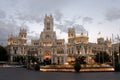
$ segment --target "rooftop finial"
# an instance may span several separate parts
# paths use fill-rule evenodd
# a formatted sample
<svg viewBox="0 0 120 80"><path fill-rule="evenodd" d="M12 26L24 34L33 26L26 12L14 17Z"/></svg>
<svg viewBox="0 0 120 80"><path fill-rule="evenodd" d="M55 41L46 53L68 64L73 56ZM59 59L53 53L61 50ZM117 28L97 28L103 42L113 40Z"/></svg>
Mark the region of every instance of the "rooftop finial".
<svg viewBox="0 0 120 80"><path fill-rule="evenodd" d="M83 35L83 32L80 34Z"/></svg>
<svg viewBox="0 0 120 80"><path fill-rule="evenodd" d="M87 37L88 35L88 30L87 32Z"/></svg>

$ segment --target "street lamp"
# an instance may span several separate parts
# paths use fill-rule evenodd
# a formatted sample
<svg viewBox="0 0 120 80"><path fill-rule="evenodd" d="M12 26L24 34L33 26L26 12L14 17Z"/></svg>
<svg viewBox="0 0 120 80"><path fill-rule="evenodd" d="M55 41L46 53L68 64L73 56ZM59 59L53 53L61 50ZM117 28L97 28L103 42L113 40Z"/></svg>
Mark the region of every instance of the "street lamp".
<svg viewBox="0 0 120 80"><path fill-rule="evenodd" d="M118 60L118 65L119 63L119 53L117 54Z"/></svg>
<svg viewBox="0 0 120 80"><path fill-rule="evenodd" d="M117 36L116 40L117 38L118 48L118 55L117 53L118 57L118 65L120 63L120 59L119 61L120 55L120 38L118 34Z"/></svg>

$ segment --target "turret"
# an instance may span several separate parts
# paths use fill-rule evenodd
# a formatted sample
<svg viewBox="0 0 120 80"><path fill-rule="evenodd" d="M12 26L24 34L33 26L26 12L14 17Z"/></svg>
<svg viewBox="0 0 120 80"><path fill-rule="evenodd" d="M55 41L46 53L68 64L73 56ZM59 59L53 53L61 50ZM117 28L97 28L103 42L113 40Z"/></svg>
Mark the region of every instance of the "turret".
<svg viewBox="0 0 120 80"><path fill-rule="evenodd" d="M110 39L107 38L105 42L105 44L107 47L111 47L112 45L111 37Z"/></svg>
<svg viewBox="0 0 120 80"><path fill-rule="evenodd" d="M68 43L73 44L75 43L75 39L76 35L75 30L74 28L69 28L68 31Z"/></svg>
<svg viewBox="0 0 120 80"><path fill-rule="evenodd" d="M99 45L104 44L104 38L100 37L101 38L97 38L97 42Z"/></svg>
<svg viewBox="0 0 120 80"><path fill-rule="evenodd" d="M75 28L69 28L68 31L68 38L75 38L76 34L75 32Z"/></svg>
<svg viewBox="0 0 120 80"><path fill-rule="evenodd" d="M20 29L19 36L20 42L19 43L23 45L26 45L27 41L27 30L25 29Z"/></svg>

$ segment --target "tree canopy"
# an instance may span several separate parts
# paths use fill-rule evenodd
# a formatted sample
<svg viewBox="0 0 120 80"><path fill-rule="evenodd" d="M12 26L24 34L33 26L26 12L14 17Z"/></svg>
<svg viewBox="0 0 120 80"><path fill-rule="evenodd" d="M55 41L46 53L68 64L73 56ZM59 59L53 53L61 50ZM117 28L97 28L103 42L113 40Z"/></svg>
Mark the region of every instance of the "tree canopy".
<svg viewBox="0 0 120 80"><path fill-rule="evenodd" d="M104 51L102 51L100 52L95 55L95 60L94 58L95 62L100 63L101 63L101 64L106 62L110 62L110 57L108 53Z"/></svg>
<svg viewBox="0 0 120 80"><path fill-rule="evenodd" d="M0 45L0 61L7 61L8 60L8 56L7 51L5 48Z"/></svg>
<svg viewBox="0 0 120 80"><path fill-rule="evenodd" d="M86 57L84 56L79 56L77 59L76 57L76 61L80 63L81 64L86 64L86 60L85 62Z"/></svg>

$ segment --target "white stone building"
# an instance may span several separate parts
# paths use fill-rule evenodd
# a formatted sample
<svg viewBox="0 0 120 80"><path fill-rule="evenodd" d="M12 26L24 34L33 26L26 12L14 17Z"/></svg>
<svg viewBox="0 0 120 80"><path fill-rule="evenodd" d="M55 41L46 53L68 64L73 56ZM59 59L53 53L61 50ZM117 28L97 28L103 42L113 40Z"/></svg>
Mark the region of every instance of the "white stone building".
<svg viewBox="0 0 120 80"><path fill-rule="evenodd" d="M34 56L38 57L40 62L46 62L48 64L52 64L54 63L59 64L63 64L70 61L75 60L72 58L82 56L91 57L91 58L96 54L101 51L107 51L110 55L111 53L111 43L112 45L111 38L109 41L108 39L104 40L105 39L101 37L97 39L97 43L90 43L89 40L88 34L84 34L82 33L77 36L74 28L69 28L68 31L68 42L66 46L65 44L65 40L63 39L57 39L56 32L54 30L54 21L52 15L48 16L46 15L44 19L44 30L41 32L40 37L38 40L31 40L31 45L27 45L27 31L24 29L20 29L19 35L17 37L13 36L14 35L9 36L8 41L8 51L11 57L10 61L14 61L17 56Z"/></svg>
<svg viewBox="0 0 120 80"><path fill-rule="evenodd" d="M46 62L48 64L56 63L57 64L64 64L66 61L65 45L65 40L63 39L57 39L56 34L56 32L54 30L54 21L52 15L48 16L46 15L44 19L44 30L41 32L40 37L38 40L31 40L31 45L28 46L26 43L27 39L26 38L27 34L26 30L22 29L21 29L18 37L10 36L8 39L8 45L9 49L8 50L11 56L11 62L12 60L13 62L15 57L20 55L23 56L28 56L26 55L33 56L37 56L39 59L39 61L44 62Z"/></svg>

